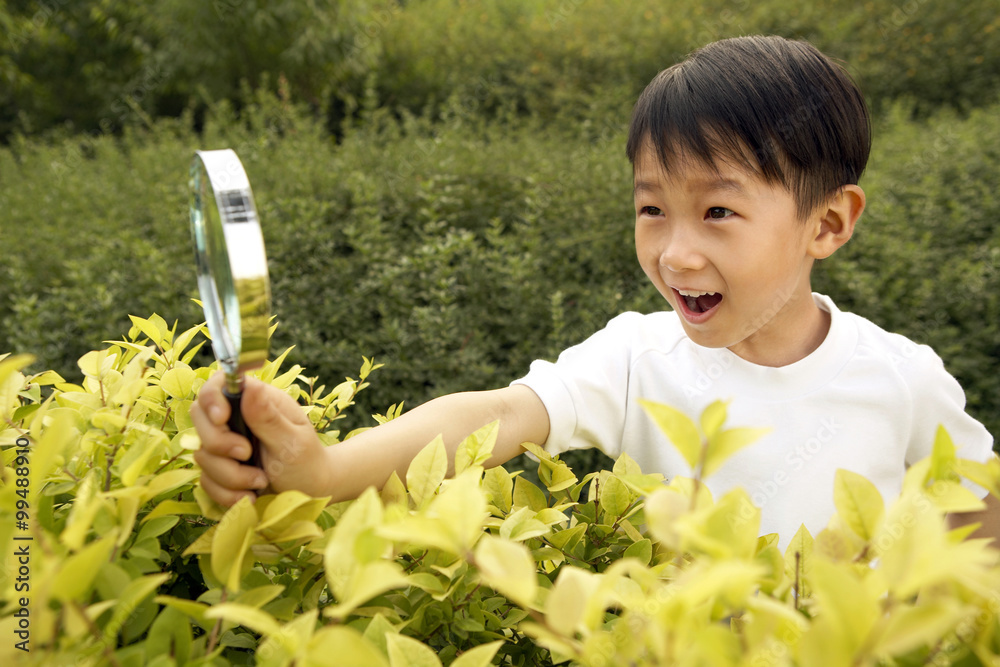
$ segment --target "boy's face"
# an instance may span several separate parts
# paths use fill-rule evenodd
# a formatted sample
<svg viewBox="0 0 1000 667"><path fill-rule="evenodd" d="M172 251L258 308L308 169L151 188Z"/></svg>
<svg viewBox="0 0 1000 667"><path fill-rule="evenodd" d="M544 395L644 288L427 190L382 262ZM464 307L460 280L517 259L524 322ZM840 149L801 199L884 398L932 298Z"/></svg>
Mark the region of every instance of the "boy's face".
<svg viewBox="0 0 1000 667"><path fill-rule="evenodd" d="M750 362L778 367L801 359L823 341L829 321L812 300L809 278L813 260L808 247L818 232L818 221L798 219L795 199L784 187L768 185L755 174L720 162L718 172L692 161L684 161L677 170L666 174L653 151L644 150L635 164L636 249L640 264L651 281L679 315L686 332L693 341L705 347L726 347Z"/></svg>

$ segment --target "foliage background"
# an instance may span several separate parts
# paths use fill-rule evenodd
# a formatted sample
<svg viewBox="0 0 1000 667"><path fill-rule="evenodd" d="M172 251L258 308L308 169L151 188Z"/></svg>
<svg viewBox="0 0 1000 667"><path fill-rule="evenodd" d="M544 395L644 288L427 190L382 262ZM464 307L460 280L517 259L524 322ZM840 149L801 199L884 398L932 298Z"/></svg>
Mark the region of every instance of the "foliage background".
<svg viewBox="0 0 1000 667"><path fill-rule="evenodd" d="M275 349L295 344L290 360L333 382L352 371L363 353L386 363L381 382L358 401L367 415L405 398L408 408L444 392L500 386L523 374L533 358L551 358L625 309L647 311L663 307L633 259L629 168L622 151L632 100L653 75L704 42L755 31L805 38L848 64L876 112L875 151L863 183L871 202L854 241L817 270L815 288L880 325L934 346L968 392L969 410L995 433L1000 429L1000 296L1000 205L992 185L1000 180L1000 1L988 0L956 6L919 0L790 4L775 0L506 2L337 0L85 1L0 2L0 229L6 251L0 271L0 350L34 353L39 368L77 377L76 359L129 326L126 314L158 312L171 322L199 320L187 214L187 165L195 148L235 147L248 169L264 225L278 321ZM597 466L597 453L584 453L575 464Z"/></svg>

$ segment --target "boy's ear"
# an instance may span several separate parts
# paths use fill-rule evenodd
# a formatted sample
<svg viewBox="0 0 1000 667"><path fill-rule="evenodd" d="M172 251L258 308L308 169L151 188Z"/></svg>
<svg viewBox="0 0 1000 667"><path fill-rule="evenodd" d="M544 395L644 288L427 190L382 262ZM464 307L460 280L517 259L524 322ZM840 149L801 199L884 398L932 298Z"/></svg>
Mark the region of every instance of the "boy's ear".
<svg viewBox="0 0 1000 667"><path fill-rule="evenodd" d="M834 193L817 212L817 217L812 218L818 223L817 233L809 245L809 255L817 259L823 259L831 255L851 238L856 224L865 207L866 199L864 191L857 185L847 184Z"/></svg>

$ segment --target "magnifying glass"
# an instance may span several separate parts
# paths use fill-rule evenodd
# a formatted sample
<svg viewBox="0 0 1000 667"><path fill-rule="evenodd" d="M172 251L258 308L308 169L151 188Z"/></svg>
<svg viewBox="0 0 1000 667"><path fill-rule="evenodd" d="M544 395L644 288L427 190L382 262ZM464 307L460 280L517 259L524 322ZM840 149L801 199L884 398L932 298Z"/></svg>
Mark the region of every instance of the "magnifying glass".
<svg viewBox="0 0 1000 667"><path fill-rule="evenodd" d="M240 406L245 373L263 365L267 358L270 316L270 286L263 238L248 178L241 162L233 150L196 151L190 170L190 208L191 226L196 255L199 290L215 356L226 375L224 392L232 408L228 424L231 430L247 437L253 450L247 464L261 467L259 442L244 422Z"/></svg>

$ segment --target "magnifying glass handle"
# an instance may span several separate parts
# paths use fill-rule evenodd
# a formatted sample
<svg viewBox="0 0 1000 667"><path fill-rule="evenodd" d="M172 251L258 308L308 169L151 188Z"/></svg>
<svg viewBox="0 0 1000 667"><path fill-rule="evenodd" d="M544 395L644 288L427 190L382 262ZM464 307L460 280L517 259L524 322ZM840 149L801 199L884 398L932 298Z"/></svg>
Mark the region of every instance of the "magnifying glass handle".
<svg viewBox="0 0 1000 667"><path fill-rule="evenodd" d="M230 430L247 438L251 444L252 452L250 459L244 462L247 465L251 465L262 469L259 441L244 421L241 409L241 404L242 392L231 393L228 389L224 388L223 392L229 403L231 411L228 426Z"/></svg>

